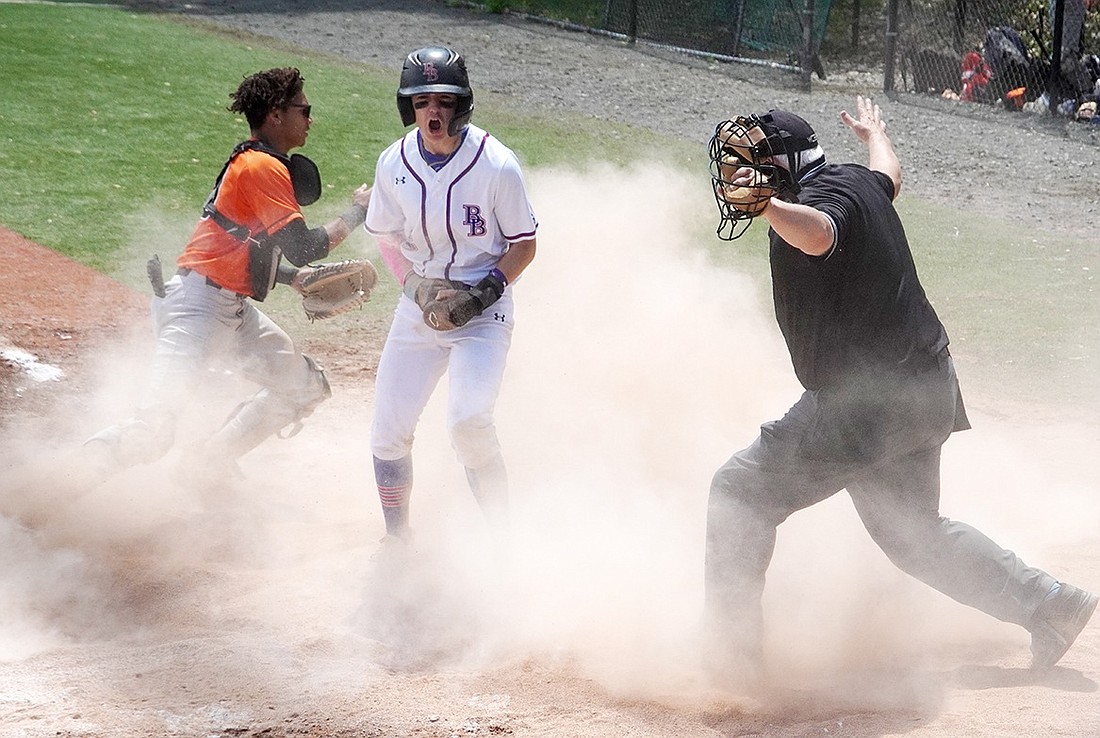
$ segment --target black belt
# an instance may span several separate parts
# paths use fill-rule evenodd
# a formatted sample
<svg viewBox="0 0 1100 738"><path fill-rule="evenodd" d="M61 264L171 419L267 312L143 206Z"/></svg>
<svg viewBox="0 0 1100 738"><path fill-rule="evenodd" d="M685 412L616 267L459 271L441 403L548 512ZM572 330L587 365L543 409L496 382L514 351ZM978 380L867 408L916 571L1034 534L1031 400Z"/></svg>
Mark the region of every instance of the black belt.
<svg viewBox="0 0 1100 738"><path fill-rule="evenodd" d="M206 284L217 289L227 289L209 277L203 275L199 276L203 276ZM179 267L176 273L181 276L186 276L192 273L194 270L187 267Z"/></svg>

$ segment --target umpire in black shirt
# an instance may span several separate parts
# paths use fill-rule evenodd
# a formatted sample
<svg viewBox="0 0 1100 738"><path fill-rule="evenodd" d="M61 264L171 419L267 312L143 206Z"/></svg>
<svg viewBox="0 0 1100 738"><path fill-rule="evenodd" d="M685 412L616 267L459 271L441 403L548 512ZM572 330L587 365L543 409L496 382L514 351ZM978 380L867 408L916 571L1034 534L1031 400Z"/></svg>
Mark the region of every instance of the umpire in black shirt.
<svg viewBox="0 0 1100 738"><path fill-rule="evenodd" d="M782 419L763 424L758 439L716 471L710 491L706 545L706 617L709 664L719 680L754 680L763 668L761 595L779 524L792 514L846 489L869 535L899 568L956 600L1002 620L1026 627L1032 634L1033 669L1048 670L1062 657L1096 609L1097 597L1028 565L969 525L940 516L940 449L951 433L969 427L943 327L920 285L902 224L892 203L901 185L900 165L877 105L859 97L856 118L843 111L840 118L868 148L869 165L827 163L812 127L798 115L778 110L722 122L711 142L712 176L721 217L719 237L735 239L755 216L769 222L770 258L776 316L804 393ZM746 198L744 184L759 185L760 197Z"/></svg>

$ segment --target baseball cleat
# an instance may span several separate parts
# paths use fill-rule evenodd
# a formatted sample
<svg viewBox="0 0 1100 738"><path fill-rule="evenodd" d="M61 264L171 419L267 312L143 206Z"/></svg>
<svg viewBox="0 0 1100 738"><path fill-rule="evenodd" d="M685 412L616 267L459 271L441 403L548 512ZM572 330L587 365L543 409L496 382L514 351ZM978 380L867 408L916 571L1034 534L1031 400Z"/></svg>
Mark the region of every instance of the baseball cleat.
<svg viewBox="0 0 1100 738"><path fill-rule="evenodd" d="M370 557L370 566L377 570L391 571L403 567L407 562L411 554L412 531L406 530L400 535L387 533L379 542L379 547Z"/></svg>
<svg viewBox="0 0 1100 738"><path fill-rule="evenodd" d="M1046 671L1053 667L1065 654L1093 615L1100 600L1097 595L1067 584L1059 583L1057 591L1047 598L1039 608L1030 627L1032 634L1032 670Z"/></svg>

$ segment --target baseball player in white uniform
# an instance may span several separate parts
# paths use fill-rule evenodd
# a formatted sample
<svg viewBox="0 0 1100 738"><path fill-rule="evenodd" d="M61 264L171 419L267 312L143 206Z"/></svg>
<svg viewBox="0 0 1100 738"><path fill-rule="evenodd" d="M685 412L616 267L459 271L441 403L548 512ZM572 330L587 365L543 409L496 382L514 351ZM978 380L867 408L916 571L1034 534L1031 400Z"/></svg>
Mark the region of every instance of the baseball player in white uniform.
<svg viewBox="0 0 1100 738"><path fill-rule="evenodd" d="M419 417L443 374L449 374L447 429L459 462L464 466L471 489L491 525L503 524L507 511L507 476L494 422L494 408L501 385L515 319L511 287L535 256L537 223L515 153L471 122L473 98L463 57L449 48L429 47L410 52L403 65L396 102L404 124L417 126L379 155L365 229L377 238L382 258L403 287L378 367L371 443L376 479L387 532L384 543L406 541L409 529L409 503L413 477L411 450Z"/></svg>

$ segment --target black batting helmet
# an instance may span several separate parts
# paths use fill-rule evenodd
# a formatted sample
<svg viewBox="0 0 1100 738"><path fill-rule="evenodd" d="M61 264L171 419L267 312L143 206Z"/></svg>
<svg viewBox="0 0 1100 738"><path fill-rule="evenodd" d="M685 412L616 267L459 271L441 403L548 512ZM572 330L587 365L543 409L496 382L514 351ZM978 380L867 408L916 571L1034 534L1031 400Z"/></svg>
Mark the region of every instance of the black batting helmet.
<svg viewBox="0 0 1100 738"><path fill-rule="evenodd" d="M445 93L457 95L458 99L454 117L450 125L449 134L453 136L469 123L473 108L473 94L470 86L464 59L458 52L446 47L425 47L412 52L406 57L400 77L399 88L397 92L397 104L404 127L415 123L415 114L411 99L414 95L434 93Z"/></svg>

